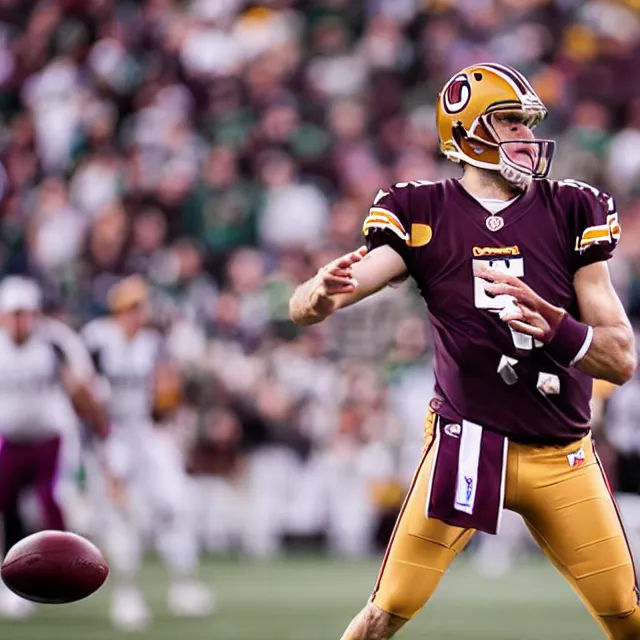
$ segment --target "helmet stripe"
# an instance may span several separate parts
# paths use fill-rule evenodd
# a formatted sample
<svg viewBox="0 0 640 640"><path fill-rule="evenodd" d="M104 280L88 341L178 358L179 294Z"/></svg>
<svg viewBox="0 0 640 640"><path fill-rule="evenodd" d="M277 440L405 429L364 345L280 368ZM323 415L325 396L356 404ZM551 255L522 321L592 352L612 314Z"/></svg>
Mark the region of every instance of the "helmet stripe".
<svg viewBox="0 0 640 640"><path fill-rule="evenodd" d="M528 88L529 92L535 94L535 91L526 76L513 67L504 67L507 69L520 79L523 84Z"/></svg>
<svg viewBox="0 0 640 640"><path fill-rule="evenodd" d="M529 81L524 74L523 74L516 69L511 67L508 68L512 72L521 79L521 80L529 90L531 93L536 94L536 93L533 87Z"/></svg>
<svg viewBox="0 0 640 640"><path fill-rule="evenodd" d="M480 66L487 67L502 74L512 81L520 92L524 94L531 93L536 95L534 90L523 74L511 67L494 63L485 63Z"/></svg>

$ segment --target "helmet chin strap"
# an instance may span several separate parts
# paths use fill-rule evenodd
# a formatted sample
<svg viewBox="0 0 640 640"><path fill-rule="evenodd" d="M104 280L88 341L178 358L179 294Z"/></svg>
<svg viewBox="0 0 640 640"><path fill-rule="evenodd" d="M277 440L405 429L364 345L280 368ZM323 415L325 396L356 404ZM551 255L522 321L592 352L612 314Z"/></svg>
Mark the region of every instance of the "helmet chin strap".
<svg viewBox="0 0 640 640"><path fill-rule="evenodd" d="M497 172L511 185L523 191L529 187L533 180L532 172L509 159L501 145L498 145L500 160L498 164L478 162L476 159L470 158L464 154L461 158L461 160L472 166L486 170Z"/></svg>
<svg viewBox="0 0 640 640"><path fill-rule="evenodd" d="M508 158L501 145L499 149L500 157L500 163L496 168L500 173L504 179L512 185L522 190L527 189L531 184L533 180L532 173L524 168L519 166Z"/></svg>

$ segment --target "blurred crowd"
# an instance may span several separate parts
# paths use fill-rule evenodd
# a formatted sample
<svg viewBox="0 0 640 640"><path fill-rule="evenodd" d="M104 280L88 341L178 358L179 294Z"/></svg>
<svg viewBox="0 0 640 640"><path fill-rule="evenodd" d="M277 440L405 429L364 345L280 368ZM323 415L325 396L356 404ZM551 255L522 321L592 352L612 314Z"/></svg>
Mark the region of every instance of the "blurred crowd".
<svg viewBox="0 0 640 640"><path fill-rule="evenodd" d="M403 180L446 178L458 170L439 156L434 106L438 89L457 69L482 60L513 65L528 76L551 112L540 133L559 141L553 176L584 180L615 194L624 231L613 267L616 285L631 314L640 317L640 91L640 3L629 0L0 0L0 273L28 273L43 285L49 312L78 327L105 312L108 287L126 275L142 273L152 286L153 323L163 332L187 379L185 401L192 424L183 441L191 474L203 479L203 491L217 495L209 533L211 548L233 546L232 531L215 530L218 522L234 523L237 487L253 483L282 503L297 504L283 529L301 536L350 522L338 513L347 487L354 488L349 504L362 507L364 528L336 536L345 553L361 550L380 516L394 511L420 454L423 418L432 384L429 335L420 301L408 284L393 288L311 330L300 332L287 321L288 299L295 286L331 258L361 245L361 223L378 189ZM275 538L263 537L251 547L258 554L275 549Z"/></svg>

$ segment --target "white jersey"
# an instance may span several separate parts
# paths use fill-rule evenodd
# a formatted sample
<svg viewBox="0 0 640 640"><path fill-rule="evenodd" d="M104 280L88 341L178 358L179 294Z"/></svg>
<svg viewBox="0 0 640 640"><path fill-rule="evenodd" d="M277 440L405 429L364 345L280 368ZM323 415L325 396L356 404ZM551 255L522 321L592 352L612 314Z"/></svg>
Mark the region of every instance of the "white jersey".
<svg viewBox="0 0 640 640"><path fill-rule="evenodd" d="M113 424L147 423L152 413L154 400L153 393L156 366L163 356L163 338L157 331L150 329L141 329L129 340L119 325L112 318L101 318L88 323L81 333L90 352L97 372L108 382L107 408Z"/></svg>
<svg viewBox="0 0 640 640"><path fill-rule="evenodd" d="M63 433L77 423L68 397L62 386L61 375L61 366L67 366L75 376L81 379L89 379L94 372L90 356L78 334L62 322L47 318L41 318L27 341L17 345L5 330L0 331L0 433L3 437L17 441L31 441L44 439Z"/></svg>

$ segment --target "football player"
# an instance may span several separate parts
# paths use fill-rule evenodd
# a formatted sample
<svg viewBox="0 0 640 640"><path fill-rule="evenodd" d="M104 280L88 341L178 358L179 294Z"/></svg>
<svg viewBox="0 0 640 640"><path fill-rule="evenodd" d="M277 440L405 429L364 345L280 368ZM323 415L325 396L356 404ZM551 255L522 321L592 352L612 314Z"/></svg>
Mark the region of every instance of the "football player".
<svg viewBox="0 0 640 640"><path fill-rule="evenodd" d="M165 354L164 338L148 325L148 287L142 276L132 276L114 284L107 295L111 315L91 322L81 331L102 381L112 428L112 432L99 455L88 458L89 473L88 478L101 522L100 530L116 581L111 607L112 622L120 629L130 631L146 627L150 618L149 610L137 583L145 529L151 529L158 549L172 575L168 598L169 609L176 615L206 615L213 609L212 595L206 586L194 578L198 561L196 533L189 511L188 487L182 454L163 428L155 423L154 409L168 410L180 395L172 391L177 372ZM159 396L162 406L155 402Z"/></svg>
<svg viewBox="0 0 640 640"><path fill-rule="evenodd" d="M547 180L555 142L534 137L534 128L548 112L526 78L512 67L481 63L460 71L446 83L437 100L437 123L443 155L463 166L463 177L436 183L416 180L379 191L363 227L367 245L329 264L296 290L290 302L290 316L299 325L310 325L402 278L413 277L424 298L435 336L435 393L427 421L424 452L395 528L370 601L346 630L342 640L389 639L428 602L445 570L478 530L496 534L503 507L521 514L536 541L582 599L610 639L640 638L640 612L632 560L618 513L591 441L589 406L593 376L621 385L632 377L636 364L633 331L610 281L607 263L621 235L614 198L590 185L571 180Z"/></svg>
<svg viewBox="0 0 640 640"><path fill-rule="evenodd" d="M41 507L44 528L64 530L65 524L57 493L62 450L67 440L78 439L79 434L72 432L79 425L73 411L91 425L98 436L105 438L109 428L107 416L90 389L93 368L90 357L80 338L72 329L60 322L40 315L41 291L33 280L18 276L4 278L0 286L0 355L3 365L0 371L0 513L4 527L4 549L9 549L25 535L19 505L27 491L32 491ZM0 613L13 618L31 614L34 605L10 592L0 588Z"/></svg>

